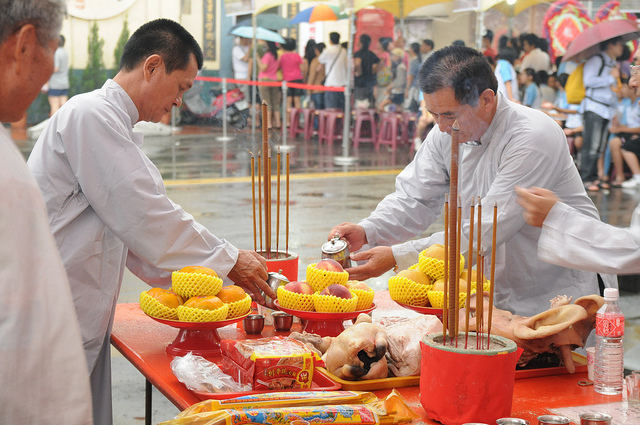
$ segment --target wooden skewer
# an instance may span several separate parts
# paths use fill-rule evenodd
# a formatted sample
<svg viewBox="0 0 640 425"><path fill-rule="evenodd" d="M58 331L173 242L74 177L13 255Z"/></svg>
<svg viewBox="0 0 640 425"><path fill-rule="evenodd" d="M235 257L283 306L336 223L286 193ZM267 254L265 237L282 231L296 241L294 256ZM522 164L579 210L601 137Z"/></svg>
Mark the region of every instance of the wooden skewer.
<svg viewBox="0 0 640 425"><path fill-rule="evenodd" d="M276 259L279 252L279 248L280 214L280 179L281 171L280 173L281 163L281 154L279 146L277 152L277 209L276 232Z"/></svg>
<svg viewBox="0 0 640 425"><path fill-rule="evenodd" d="M444 286L443 290L444 294L443 303L443 345L446 345L447 323L448 316L446 311L447 305L447 300L448 264L448 254L449 244L448 240L449 228L449 206L448 195L445 195L444 212L444 249L445 253L444 258Z"/></svg>
<svg viewBox="0 0 640 425"><path fill-rule="evenodd" d="M262 160L261 155L262 155L260 150L258 153L258 198L259 220L259 226L260 248L261 252L265 255L263 248L263 229L262 222L263 218L262 209L262 168L261 164Z"/></svg>
<svg viewBox="0 0 640 425"><path fill-rule="evenodd" d="M459 263L459 259L455 257L457 252L457 224L458 178L458 163L459 141L459 125L456 119L452 126L451 137L450 185L450 206L449 204L450 217L449 228L450 226L449 239L449 262L448 267L449 271L448 282L449 283L447 312L448 318L448 327L450 336L455 330L455 312L457 305L457 300L455 296L457 286L455 281L457 278L456 272L459 267L455 264Z"/></svg>
<svg viewBox="0 0 640 425"><path fill-rule="evenodd" d="M264 189L265 215L265 242L266 258L269 259L271 252L271 243L270 224L271 220L270 211L271 206L270 197L270 159L268 137L268 106L264 99L261 106L262 108L262 150L264 157L263 165L264 183L263 191Z"/></svg>
<svg viewBox="0 0 640 425"><path fill-rule="evenodd" d="M256 218L256 211L255 188L255 161L254 154L249 150L251 157L251 170L252 204L253 230L254 251L257 251L257 232L256 225L257 227Z"/></svg>
<svg viewBox="0 0 640 425"><path fill-rule="evenodd" d="M286 254L288 257L289 235L289 225L290 217L289 219L290 193L290 161L289 150L286 153Z"/></svg>
<svg viewBox="0 0 640 425"><path fill-rule="evenodd" d="M483 259L481 246L482 226L482 211L481 198L478 196L477 211L478 220L477 237L477 265L476 269L477 273L476 294L476 322L477 348L481 350L481 337L483 325L482 308L483 298L482 285L483 281L482 266L482 259Z"/></svg>
<svg viewBox="0 0 640 425"><path fill-rule="evenodd" d="M469 246L468 251L467 278L468 276L466 290L467 296L465 302L465 349L467 349L469 328L470 310L471 282L473 255L474 223L475 210L474 203L475 197L474 197L471 204L470 211Z"/></svg>
<svg viewBox="0 0 640 425"><path fill-rule="evenodd" d="M483 339L482 337L484 333L484 300L483 281L480 290L480 294L482 295L481 299L479 316L481 325L480 330L480 334L481 338L480 343L480 349L483 349ZM483 252L480 256L480 268L481 276L484 276L484 264L485 256Z"/></svg>
<svg viewBox="0 0 640 425"><path fill-rule="evenodd" d="M493 298L494 296L494 289L495 267L496 257L497 221L497 216L498 212L497 203L495 203L494 206L493 217L491 258L491 262L489 290L488 322L487 331L488 338L487 347L489 349L491 331L492 321Z"/></svg>
<svg viewBox="0 0 640 425"><path fill-rule="evenodd" d="M455 320L454 327L454 335L456 339L456 347L458 347L459 315L459 307L460 281L459 277L461 272L460 267L460 262L461 240L462 226L461 221L462 215L461 198L458 194L458 212L457 210L458 218L457 224L456 263L456 275L455 284L456 288L455 293L455 312L454 316Z"/></svg>

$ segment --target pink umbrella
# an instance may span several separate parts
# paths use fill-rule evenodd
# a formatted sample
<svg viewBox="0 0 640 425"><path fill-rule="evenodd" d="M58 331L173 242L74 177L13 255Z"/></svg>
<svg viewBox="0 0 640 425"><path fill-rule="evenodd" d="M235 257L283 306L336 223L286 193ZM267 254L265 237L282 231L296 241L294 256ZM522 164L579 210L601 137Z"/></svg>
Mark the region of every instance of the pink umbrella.
<svg viewBox="0 0 640 425"><path fill-rule="evenodd" d="M624 42L640 37L640 32L637 22L633 20L627 20L616 19L599 22L581 32L568 46L563 61L569 60L579 62L588 58L599 52L599 43L617 37L621 37Z"/></svg>

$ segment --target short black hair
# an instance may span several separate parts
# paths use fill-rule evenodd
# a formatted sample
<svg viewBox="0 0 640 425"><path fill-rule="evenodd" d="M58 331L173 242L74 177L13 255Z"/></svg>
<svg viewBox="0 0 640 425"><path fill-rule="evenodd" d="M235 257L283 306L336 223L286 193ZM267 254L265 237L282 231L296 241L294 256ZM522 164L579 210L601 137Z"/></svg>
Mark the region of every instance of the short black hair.
<svg viewBox="0 0 640 425"><path fill-rule="evenodd" d="M285 42L282 46L283 49L287 51L292 51L296 50L297 46L297 43L295 39L293 38L285 38Z"/></svg>
<svg viewBox="0 0 640 425"><path fill-rule="evenodd" d="M539 47L538 42L538 36L532 33L527 33L522 36L522 40L527 42L530 45L534 47Z"/></svg>
<svg viewBox="0 0 640 425"><path fill-rule="evenodd" d="M58 46L60 47L64 47L66 41L65 37L61 34L59 37L59 41Z"/></svg>
<svg viewBox="0 0 640 425"><path fill-rule="evenodd" d="M494 72L482 53L472 48L452 45L434 52L422 65L419 72L419 81L421 89L425 94L431 94L448 87L454 90L456 102L476 106L480 96L486 89L490 89L496 94L498 84Z"/></svg>
<svg viewBox="0 0 640 425"><path fill-rule="evenodd" d="M201 48L191 34L177 22L167 19L156 19L143 25L134 32L125 45L120 63L120 70L131 71L149 56L156 54L161 56L168 74L177 69L182 70L187 69L192 53L196 58L198 69L202 69L203 63L203 54Z"/></svg>
<svg viewBox="0 0 640 425"><path fill-rule="evenodd" d="M599 45L600 51L605 51L609 45L617 44L618 42L622 42L622 37L616 37L600 42Z"/></svg>
<svg viewBox="0 0 640 425"><path fill-rule="evenodd" d="M371 38L370 36L366 34L362 34L360 37L360 41L361 47L363 50L369 50L369 49L371 42Z"/></svg>
<svg viewBox="0 0 640 425"><path fill-rule="evenodd" d="M429 39L425 39L421 42L426 45L433 49L435 45L433 41L434 40Z"/></svg>
<svg viewBox="0 0 640 425"><path fill-rule="evenodd" d="M570 74L565 73L561 73L563 74L558 75L557 80L560 85L560 86L564 88L568 79L569 75Z"/></svg>
<svg viewBox="0 0 640 425"><path fill-rule="evenodd" d="M494 35L493 31L489 29L487 29L485 34L483 35L483 39L488 39L490 43L491 42L493 41Z"/></svg>
<svg viewBox="0 0 640 425"><path fill-rule="evenodd" d="M329 34L329 38L332 44L336 45L339 44L340 40L340 34L336 32L332 32Z"/></svg>

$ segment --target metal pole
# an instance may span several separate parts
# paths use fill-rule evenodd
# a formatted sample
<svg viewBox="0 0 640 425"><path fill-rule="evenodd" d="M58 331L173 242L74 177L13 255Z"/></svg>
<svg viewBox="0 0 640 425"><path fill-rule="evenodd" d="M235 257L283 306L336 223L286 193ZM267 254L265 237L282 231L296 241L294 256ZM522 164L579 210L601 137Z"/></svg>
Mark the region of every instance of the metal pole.
<svg viewBox="0 0 640 425"><path fill-rule="evenodd" d="M255 12L252 15L252 25L253 29L252 46L252 58L253 56L252 65L251 76L250 80L254 78L257 82L257 44L256 40L257 24L257 18ZM253 84L252 87L251 117L251 131L252 139L256 138L255 137L256 127L256 111L255 109L257 98L256 94L257 90L257 85Z"/></svg>
<svg viewBox="0 0 640 425"><path fill-rule="evenodd" d="M351 88L352 66L353 46L355 30L354 14L352 9L349 12L349 37L347 55L347 80L344 93L345 99L345 105L343 123L342 156L340 157L334 157L334 164L339 165L351 165L356 164L358 159L355 157L349 157L349 140L351 120Z"/></svg>
<svg viewBox="0 0 640 425"><path fill-rule="evenodd" d="M227 139L227 122L228 118L227 109L227 84L226 77L222 77L222 84L223 106L223 113L222 117L223 125L223 138Z"/></svg>

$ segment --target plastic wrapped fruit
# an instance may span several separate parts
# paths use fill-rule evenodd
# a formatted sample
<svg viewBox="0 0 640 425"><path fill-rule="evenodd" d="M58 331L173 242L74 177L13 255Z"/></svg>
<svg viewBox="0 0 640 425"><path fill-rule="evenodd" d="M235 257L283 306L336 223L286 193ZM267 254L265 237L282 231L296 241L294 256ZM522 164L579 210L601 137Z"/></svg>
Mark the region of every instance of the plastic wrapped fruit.
<svg viewBox="0 0 640 425"><path fill-rule="evenodd" d="M327 287L321 292L313 294L314 307L317 312L328 313L343 313L356 311L358 301L358 297L346 288L346 286L335 284Z"/></svg>
<svg viewBox="0 0 640 425"><path fill-rule="evenodd" d="M308 264L306 271L306 280L311 286L314 292L319 292L333 284L339 284L344 285L348 280L349 274L343 270L342 266L337 261L329 259L325 259L316 263Z"/></svg>
<svg viewBox="0 0 640 425"><path fill-rule="evenodd" d="M430 278L422 271L414 268L410 268L399 272L396 276L391 277L388 282L390 297L395 301L408 305L422 307L429 305L428 292L432 287Z"/></svg>
<svg viewBox="0 0 640 425"><path fill-rule="evenodd" d="M373 304L375 293L372 288L371 288L363 282L354 280L348 280L345 286L354 294L358 297L358 302L356 307L356 311L359 311L367 309Z"/></svg>
<svg viewBox="0 0 640 425"><path fill-rule="evenodd" d="M286 285L277 287L277 296L279 305L285 308L302 311L314 311L313 296L313 290L307 282L295 281L286 284Z"/></svg>
<svg viewBox="0 0 640 425"><path fill-rule="evenodd" d="M439 244L431 246L420 253L418 265L419 269L427 275L433 281L444 278L444 246ZM460 270L464 270L465 258L460 254Z"/></svg>
<svg viewBox="0 0 640 425"><path fill-rule="evenodd" d="M140 295L140 307L147 315L158 318L170 320L178 320L177 307L183 304L183 299L173 291L162 288L151 288L149 291L143 291Z"/></svg>
<svg viewBox="0 0 640 425"><path fill-rule="evenodd" d="M428 298L431 305L436 308L447 308L443 306L444 298L444 279L439 279L441 280L436 281L430 291L428 291ZM467 296L466 290L467 282L461 278L459 281L459 308L464 308ZM471 294L475 293L475 289L472 289Z"/></svg>
<svg viewBox="0 0 640 425"><path fill-rule="evenodd" d="M225 320L227 317L229 309L229 305L224 303L216 296L197 296L190 298L182 305L177 308L178 317L180 321L191 322L213 322Z"/></svg>
<svg viewBox="0 0 640 425"><path fill-rule="evenodd" d="M223 287L217 295L218 298L229 307L227 318L228 319L239 317L247 313L251 310L251 305L252 299L243 289L235 285L230 285L232 286Z"/></svg>
<svg viewBox="0 0 640 425"><path fill-rule="evenodd" d="M223 282L214 270L200 266L189 266L172 273L172 290L186 299L196 296L203 296L216 295L222 288Z"/></svg>

